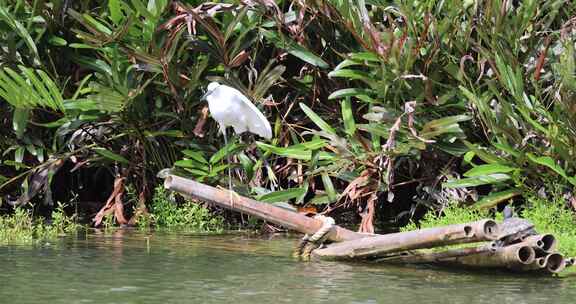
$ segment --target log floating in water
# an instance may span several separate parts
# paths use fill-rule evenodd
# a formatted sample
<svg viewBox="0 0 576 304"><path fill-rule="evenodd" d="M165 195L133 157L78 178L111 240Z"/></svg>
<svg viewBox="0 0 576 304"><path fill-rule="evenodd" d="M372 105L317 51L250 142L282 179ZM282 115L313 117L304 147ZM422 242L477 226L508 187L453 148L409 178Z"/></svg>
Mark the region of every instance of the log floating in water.
<svg viewBox="0 0 576 304"><path fill-rule="evenodd" d="M476 222L432 228L422 229L413 231L394 233L355 240L342 242L330 245L326 248L318 249L313 252L314 257L324 259L333 259L337 260L371 258L381 257L389 253L457 244L478 242L485 241L491 241L497 238L499 231L497 223L491 220L482 220Z"/></svg>
<svg viewBox="0 0 576 304"><path fill-rule="evenodd" d="M172 175L165 178L164 185L165 188L199 200L211 202L221 207L253 216L282 226L286 228L308 234L312 234L319 230L322 226L324 222L294 212L265 203L259 202L255 200L237 195L238 194L231 195L229 191L216 188L184 178ZM358 233L337 226L329 233L328 238L333 241L341 241L358 239L368 237L373 235Z"/></svg>

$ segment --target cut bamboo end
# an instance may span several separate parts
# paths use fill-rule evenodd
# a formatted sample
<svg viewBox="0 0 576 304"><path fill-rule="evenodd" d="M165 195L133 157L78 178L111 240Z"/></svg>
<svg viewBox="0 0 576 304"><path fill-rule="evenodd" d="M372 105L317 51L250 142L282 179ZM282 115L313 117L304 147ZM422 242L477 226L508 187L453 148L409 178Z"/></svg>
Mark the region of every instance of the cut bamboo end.
<svg viewBox="0 0 576 304"><path fill-rule="evenodd" d="M523 242L535 247L547 253L550 253L556 251L557 247L557 241L555 237L551 234L545 234L541 235L535 235L526 237Z"/></svg>
<svg viewBox="0 0 576 304"><path fill-rule="evenodd" d="M546 256L546 270L551 273L558 273L562 271L566 268L566 263L564 258L561 254L557 253L553 253Z"/></svg>

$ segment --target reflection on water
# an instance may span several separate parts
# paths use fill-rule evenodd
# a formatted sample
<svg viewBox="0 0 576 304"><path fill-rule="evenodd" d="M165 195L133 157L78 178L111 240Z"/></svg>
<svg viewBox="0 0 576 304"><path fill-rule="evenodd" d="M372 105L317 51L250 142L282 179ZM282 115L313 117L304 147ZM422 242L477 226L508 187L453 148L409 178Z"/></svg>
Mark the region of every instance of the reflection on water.
<svg viewBox="0 0 576 304"><path fill-rule="evenodd" d="M574 303L576 279L538 278L487 273L452 272L428 267L406 267L328 262L302 263L291 258L290 253L297 240L283 237L264 238L242 235L199 235L156 233L151 235L122 230L112 234L93 233L76 238L67 238L55 243L34 247L0 247L0 303L218 303L232 301L236 304L269 302L274 303L488 303Z"/></svg>

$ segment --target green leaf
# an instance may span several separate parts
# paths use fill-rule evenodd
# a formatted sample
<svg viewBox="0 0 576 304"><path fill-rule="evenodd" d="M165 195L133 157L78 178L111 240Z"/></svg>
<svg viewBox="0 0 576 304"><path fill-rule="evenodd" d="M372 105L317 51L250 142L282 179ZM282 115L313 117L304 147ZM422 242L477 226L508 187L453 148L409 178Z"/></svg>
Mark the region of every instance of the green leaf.
<svg viewBox="0 0 576 304"><path fill-rule="evenodd" d="M372 80L372 76L366 72L348 69L339 69L341 70L336 70L329 73L328 76L331 77L338 77L347 78L351 80L361 80L371 84Z"/></svg>
<svg viewBox="0 0 576 304"><path fill-rule="evenodd" d="M48 43L55 46L65 46L67 45L67 41L64 39L60 37L52 35L48 39Z"/></svg>
<svg viewBox="0 0 576 304"><path fill-rule="evenodd" d="M214 164L220 161L225 157L230 154L232 154L235 150L239 148L240 146L235 143L231 143L226 146L222 148L218 151L210 158L209 162L210 164Z"/></svg>
<svg viewBox="0 0 576 304"><path fill-rule="evenodd" d="M206 172L210 171L210 168L206 165L204 164L191 159L186 159L182 160L179 160L175 162L174 161L174 166L180 167L182 168L197 169Z"/></svg>
<svg viewBox="0 0 576 304"><path fill-rule="evenodd" d="M108 6L110 13L110 19L117 25L119 24L123 17L121 9L121 1L117 0L109 0L108 2Z"/></svg>
<svg viewBox="0 0 576 304"><path fill-rule="evenodd" d="M447 182L443 183L443 188L457 188L470 187L474 187L482 185L493 184L501 183L512 178L508 174L496 173L497 174L492 174L472 177L468 178L448 180Z"/></svg>
<svg viewBox="0 0 576 304"><path fill-rule="evenodd" d="M347 97L352 97L360 95L365 95L367 96L372 94L374 92L371 90L355 88L348 88L346 89L341 89L334 92L330 94L328 98L329 100L342 98Z"/></svg>
<svg viewBox="0 0 576 304"><path fill-rule="evenodd" d="M467 115L457 115L453 116L450 116L439 119L433 120L429 122L424 125L421 132L424 133L434 131L440 131L454 125L458 126L458 123L472 119L472 117ZM444 131L440 133L445 133Z"/></svg>
<svg viewBox="0 0 576 304"><path fill-rule="evenodd" d="M576 186L576 177L569 177L566 173L564 169L557 165L555 161L551 157L547 156L537 157L532 154L528 153L527 156L532 162L548 167L571 183L571 184Z"/></svg>
<svg viewBox="0 0 576 304"><path fill-rule="evenodd" d="M522 192L518 189L511 189L507 190L489 194L484 197L474 204L473 206L478 209L486 209L494 207L498 204L502 202L506 201L516 196L521 195Z"/></svg>
<svg viewBox="0 0 576 304"><path fill-rule="evenodd" d="M338 197L333 184L330 178L330 177L326 171L321 172L321 178L326 192L328 196L330 202L335 202Z"/></svg>
<svg viewBox="0 0 576 304"><path fill-rule="evenodd" d="M350 98L346 98L341 104L342 118L343 116L344 125L346 133L351 136L355 134L356 128L355 120L354 120L352 107Z"/></svg>
<svg viewBox="0 0 576 304"><path fill-rule="evenodd" d="M40 59L38 51L35 43L31 36L24 26L14 17L10 13L4 6L0 6L0 20L2 20L18 35L22 38L24 42L27 46L34 56L35 61L38 65L40 63Z"/></svg>
<svg viewBox="0 0 576 304"><path fill-rule="evenodd" d="M376 135L384 138L388 138L390 134L390 127L380 124L371 123L369 124L358 124L357 126L360 130L368 132L373 135Z"/></svg>
<svg viewBox="0 0 576 304"><path fill-rule="evenodd" d="M315 54L305 48L301 46L291 39L287 37L279 37L277 33L273 31L261 30L261 33L278 48L283 49L292 55L299 58L304 61L315 66L322 68L327 68L330 66L324 60Z"/></svg>
<svg viewBox="0 0 576 304"><path fill-rule="evenodd" d="M519 168L511 167L499 164L483 164L485 165L480 165L473 168L463 174L464 176L469 177L479 176L484 175L488 175L496 173L508 173L518 169Z"/></svg>
<svg viewBox="0 0 576 304"><path fill-rule="evenodd" d="M183 150L182 153L188 157L197 161L201 163L208 164L208 162L205 158L203 153L199 151L187 150Z"/></svg>
<svg viewBox="0 0 576 304"><path fill-rule="evenodd" d="M292 199L296 199L302 195L306 192L306 189L302 188L292 188L290 189L277 191L268 193L261 196L257 198L259 201L271 203L278 202L285 202Z"/></svg>
<svg viewBox="0 0 576 304"><path fill-rule="evenodd" d="M277 155L294 159L299 159L309 161L312 157L312 151L317 149L311 149L306 147L301 144L290 146L285 148L279 147L274 146L260 142L256 142L257 146L262 150L269 151ZM334 158L333 154L322 151L320 151L318 155L320 160L328 160Z"/></svg>
<svg viewBox="0 0 576 304"><path fill-rule="evenodd" d="M486 150L479 147L478 146L467 141L464 141L464 144L472 151L482 160L485 162L490 164L495 163L507 163L507 161Z"/></svg>
<svg viewBox="0 0 576 304"><path fill-rule="evenodd" d="M26 109L22 109L16 108L14 109L13 118L13 129L15 133L17 138L21 139L26 130L28 122L29 114L30 110Z"/></svg>
<svg viewBox="0 0 576 304"><path fill-rule="evenodd" d="M129 164L129 161L125 158L122 156L108 150L104 148L98 147L100 148L93 148L94 152L95 152L100 155L111 160L116 161L120 163L127 164Z"/></svg>
<svg viewBox="0 0 576 304"><path fill-rule="evenodd" d="M311 109L306 105L303 103L299 103L300 107L309 118L322 130L328 133L336 135L336 131L318 115Z"/></svg>
<svg viewBox="0 0 576 304"><path fill-rule="evenodd" d="M329 204L331 201L330 197L328 195L324 194L317 194L319 195L315 195L310 201L309 204L314 205L322 205Z"/></svg>

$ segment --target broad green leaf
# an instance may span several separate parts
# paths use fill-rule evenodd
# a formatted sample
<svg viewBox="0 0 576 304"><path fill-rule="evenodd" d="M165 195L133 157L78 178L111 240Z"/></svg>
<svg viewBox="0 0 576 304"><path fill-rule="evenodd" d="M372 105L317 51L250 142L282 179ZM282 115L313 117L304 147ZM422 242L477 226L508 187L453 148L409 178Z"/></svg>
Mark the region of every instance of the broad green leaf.
<svg viewBox="0 0 576 304"><path fill-rule="evenodd" d="M324 194L317 194L310 200L309 204L316 205L325 205L330 203L331 201L331 200L328 195Z"/></svg>
<svg viewBox="0 0 576 304"><path fill-rule="evenodd" d="M555 160L548 156L537 157L532 154L528 153L527 156L532 162L548 167L571 183L571 184L576 186L576 177L570 177L566 174L565 170L558 165L556 164Z"/></svg>
<svg viewBox="0 0 576 304"><path fill-rule="evenodd" d="M348 88L346 89L341 89L334 92L330 94L328 98L329 100L342 98L347 97L354 97L360 95L370 95L373 93L372 90L363 89L355 88Z"/></svg>
<svg viewBox="0 0 576 304"><path fill-rule="evenodd" d="M27 46L34 56L35 61L38 65L40 63L40 59L36 44L35 44L33 39L30 34L22 24L8 11L6 7L0 5L0 20L2 20L18 35L22 38L24 42Z"/></svg>
<svg viewBox="0 0 576 304"><path fill-rule="evenodd" d="M121 3L123 3L119 0L109 0L108 2L108 6L110 13L110 18L116 25L120 24L121 21L123 17L121 9Z"/></svg>
<svg viewBox="0 0 576 304"><path fill-rule="evenodd" d="M235 143L231 143L226 146L222 148L218 151L210 158L209 162L210 164L214 164L218 162L224 158L228 155L233 154L235 150L239 148L240 146Z"/></svg>
<svg viewBox="0 0 576 304"><path fill-rule="evenodd" d="M174 166L185 168L196 169L201 170L205 172L207 172L211 169L206 165L204 164L191 159L185 159L183 160L179 160L175 162L174 161Z"/></svg>
<svg viewBox="0 0 576 304"><path fill-rule="evenodd" d="M361 80L370 83L372 78L372 76L365 72L356 70L346 69L339 69L341 70L336 70L329 73L328 76L331 77L338 77L347 78L351 80Z"/></svg>
<svg viewBox="0 0 576 304"><path fill-rule="evenodd" d="M322 68L327 68L330 66L324 60L312 52L301 46L291 39L287 37L279 37L277 33L273 31L261 30L262 34L277 47L285 50L292 55L299 58L304 61L315 66Z"/></svg>
<svg viewBox="0 0 576 304"><path fill-rule="evenodd" d="M346 98L342 101L341 106L342 116L343 118L345 130L347 134L351 136L355 134L356 128L355 120L354 120L352 107L350 98Z"/></svg>
<svg viewBox="0 0 576 304"><path fill-rule="evenodd" d="M456 124L456 125L460 122L467 121L471 119L472 119L472 117L467 115L456 115L454 116L450 116L430 121L424 125L421 132L423 133L432 131L436 130L440 130L448 126Z"/></svg>
<svg viewBox="0 0 576 304"><path fill-rule="evenodd" d="M372 124L359 124L358 123L357 128L363 131L369 132L371 134L379 136L384 138L388 138L390 133L390 127L380 124L370 123Z"/></svg>
<svg viewBox="0 0 576 304"><path fill-rule="evenodd" d="M265 194L257 198L259 201L271 203L278 202L284 202L288 201L292 199L296 199L306 192L306 189L302 188L291 188L291 189L276 191Z"/></svg>
<svg viewBox="0 0 576 304"><path fill-rule="evenodd" d="M485 162L490 164L497 163L507 163L507 161L486 150L479 147L478 146L467 141L463 141L466 146L472 151L481 159Z"/></svg>
<svg viewBox="0 0 576 304"><path fill-rule="evenodd" d="M60 37L52 35L48 39L48 43L55 46L65 46L67 45L67 41L64 39Z"/></svg>
<svg viewBox="0 0 576 304"><path fill-rule="evenodd" d="M321 173L321 178L326 192L330 201L331 202L335 202L338 196L336 192L333 184L330 178L330 177L326 171L325 171Z"/></svg>
<svg viewBox="0 0 576 304"><path fill-rule="evenodd" d="M208 162L205 158L203 153L199 151L189 150L183 150L182 153L188 157L197 161L201 163L208 164Z"/></svg>
<svg viewBox="0 0 576 304"><path fill-rule="evenodd" d="M503 182L508 180L512 178L508 174L496 173L497 174L492 174L480 176L476 176L467 178L459 179L448 180L447 182L443 183L443 188L454 188L473 187L490 184L495 184Z"/></svg>
<svg viewBox="0 0 576 304"><path fill-rule="evenodd" d="M521 195L522 192L518 189L511 189L507 190L489 194L484 197L474 204L473 206L478 209L486 209L494 207L498 204L502 202L506 201L516 196Z"/></svg>
<svg viewBox="0 0 576 304"><path fill-rule="evenodd" d="M22 109L16 108L14 109L13 118L13 124L12 122L14 132L15 132L17 138L22 138L22 137L26 130L28 123L29 114L30 110L26 109Z"/></svg>
<svg viewBox="0 0 576 304"><path fill-rule="evenodd" d="M336 131L325 121L311 109L306 105L303 103L299 103L300 107L309 118L322 130L328 133L332 134L336 134Z"/></svg>
<svg viewBox="0 0 576 304"><path fill-rule="evenodd" d="M257 146L261 149L275 154L281 156L295 159L299 159L309 161L312 157L312 151L317 149L310 149L306 148L301 144L284 148L274 146L260 142L256 142ZM334 158L334 154L320 151L318 155L320 160L328 160Z"/></svg>
<svg viewBox="0 0 576 304"><path fill-rule="evenodd" d="M382 59L378 56L375 54L371 52L359 52L355 53L352 53L350 56L351 59L361 61L381 62Z"/></svg>
<svg viewBox="0 0 576 304"><path fill-rule="evenodd" d="M93 148L94 152L95 152L100 155L111 160L116 161L120 163L129 164L129 161L125 158L124 157L106 149L101 147L97 147L99 148Z"/></svg>
<svg viewBox="0 0 576 304"><path fill-rule="evenodd" d="M508 173L518 169L518 168L506 166L507 165L495 164L483 164L485 165L480 165L473 168L463 174L464 176L469 177L479 176L484 175L488 175L496 173Z"/></svg>
<svg viewBox="0 0 576 304"><path fill-rule="evenodd" d="M184 168L185 171L189 172L194 175L203 177L208 176L208 172L202 170L191 168Z"/></svg>

